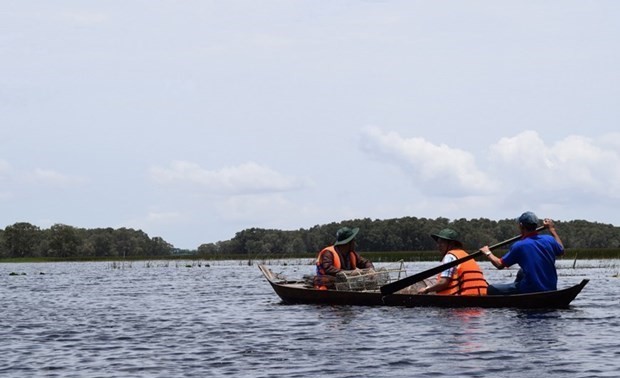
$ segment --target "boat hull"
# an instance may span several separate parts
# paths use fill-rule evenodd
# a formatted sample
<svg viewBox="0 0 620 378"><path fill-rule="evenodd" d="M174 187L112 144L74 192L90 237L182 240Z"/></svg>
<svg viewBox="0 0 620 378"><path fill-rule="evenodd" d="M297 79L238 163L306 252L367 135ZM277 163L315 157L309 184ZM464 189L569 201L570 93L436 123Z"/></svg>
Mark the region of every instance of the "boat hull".
<svg viewBox="0 0 620 378"><path fill-rule="evenodd" d="M338 305L373 306L433 307L460 308L467 307L496 308L550 309L559 308L567 308L590 280L584 279L577 285L560 290L536 293L509 295L459 296L405 294L397 293L385 296L379 291L351 291L319 290L305 286L304 281L290 281L277 277L267 267L260 265L259 267L276 293L285 304L315 304Z"/></svg>

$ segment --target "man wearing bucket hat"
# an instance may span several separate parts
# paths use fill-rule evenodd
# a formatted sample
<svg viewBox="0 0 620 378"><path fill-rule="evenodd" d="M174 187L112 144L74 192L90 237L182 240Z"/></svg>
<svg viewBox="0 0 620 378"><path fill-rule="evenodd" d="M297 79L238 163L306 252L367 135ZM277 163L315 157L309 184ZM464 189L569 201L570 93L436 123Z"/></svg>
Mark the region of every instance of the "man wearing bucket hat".
<svg viewBox="0 0 620 378"><path fill-rule="evenodd" d="M418 290L418 294L428 294L430 291L440 295L486 295L488 285L480 268L475 260L471 259L454 267L447 269L439 274L435 283ZM442 255L441 263L445 264L469 255L464 249L457 232L449 228L446 228L435 234L430 235L436 241L438 249Z"/></svg>
<svg viewBox="0 0 620 378"><path fill-rule="evenodd" d="M354 250L355 246L355 238L360 228L341 227L336 234L336 240L334 244L323 249L319 253L316 262L316 268L317 274L314 280L314 284L315 288L323 290L334 288L335 280L335 276L342 271L349 271L359 269L375 269L371 261L361 256Z"/></svg>
<svg viewBox="0 0 620 378"><path fill-rule="evenodd" d="M503 295L519 293L527 293L557 290L557 272L555 266L556 257L563 255L564 249L562 242L556 231L553 220L547 218L543 220L543 224L549 231L551 235L539 235L536 229L539 222L538 217L532 212L528 211L522 214L517 220L521 234L521 240L514 243L503 257L499 258L492 253L488 246L481 248L481 250L495 267L501 269L517 264L521 267L514 282L505 284L497 284L489 285L488 295Z"/></svg>

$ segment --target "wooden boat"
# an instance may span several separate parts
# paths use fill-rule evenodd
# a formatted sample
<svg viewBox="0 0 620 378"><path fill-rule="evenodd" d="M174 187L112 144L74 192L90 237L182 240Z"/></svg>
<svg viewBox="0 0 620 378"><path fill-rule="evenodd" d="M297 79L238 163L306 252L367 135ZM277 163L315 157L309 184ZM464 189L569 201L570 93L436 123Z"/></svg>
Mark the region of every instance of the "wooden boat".
<svg viewBox="0 0 620 378"><path fill-rule="evenodd" d="M273 273L270 269L263 265L259 265L259 268L274 290L285 304L316 304L339 305L374 306L436 307L457 308L467 307L544 309L567 308L590 280L584 279L577 285L556 291L511 295L458 296L404 294L399 292L383 296L379 290L367 291L318 290L308 286L305 281L292 281L278 274Z"/></svg>

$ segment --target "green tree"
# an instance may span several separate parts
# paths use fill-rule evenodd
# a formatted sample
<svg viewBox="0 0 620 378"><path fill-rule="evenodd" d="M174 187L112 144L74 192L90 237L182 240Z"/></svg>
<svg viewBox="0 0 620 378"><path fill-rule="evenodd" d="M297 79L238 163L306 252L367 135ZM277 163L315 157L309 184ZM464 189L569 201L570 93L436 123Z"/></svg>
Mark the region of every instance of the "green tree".
<svg viewBox="0 0 620 378"><path fill-rule="evenodd" d="M171 254L173 249L173 245L167 242L161 237L153 237L150 243L150 248L147 255L154 256L163 256Z"/></svg>
<svg viewBox="0 0 620 378"><path fill-rule="evenodd" d="M12 258L18 258L32 256L35 254L36 249L35 249L39 242L40 228L29 223L25 222L19 222L5 228L4 235L5 253Z"/></svg>
<svg viewBox="0 0 620 378"><path fill-rule="evenodd" d="M73 257L77 257L79 248L81 244L81 240L75 227L62 224L54 224L50 229L49 255L51 256L63 258Z"/></svg>

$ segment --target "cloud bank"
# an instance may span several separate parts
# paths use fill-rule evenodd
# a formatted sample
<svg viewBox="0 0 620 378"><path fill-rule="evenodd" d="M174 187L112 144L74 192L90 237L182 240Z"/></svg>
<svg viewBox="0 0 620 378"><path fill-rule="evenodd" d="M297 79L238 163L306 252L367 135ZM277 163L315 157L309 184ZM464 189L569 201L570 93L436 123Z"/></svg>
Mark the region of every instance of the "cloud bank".
<svg viewBox="0 0 620 378"><path fill-rule="evenodd" d="M526 130L513 136L501 138L476 156L476 151L468 151L442 144L436 144L419 137L406 137L394 132L387 132L375 127L367 127L362 132L361 150L384 164L397 167L411 179L412 186L426 196L447 196L458 202L470 196L485 196L488 202L504 207L506 203L520 203L534 208L559 207L576 207L582 203L592 203L604 206L615 206L620 196L620 133L614 133L595 138L576 135L570 135L556 141L546 142L536 131Z"/></svg>

